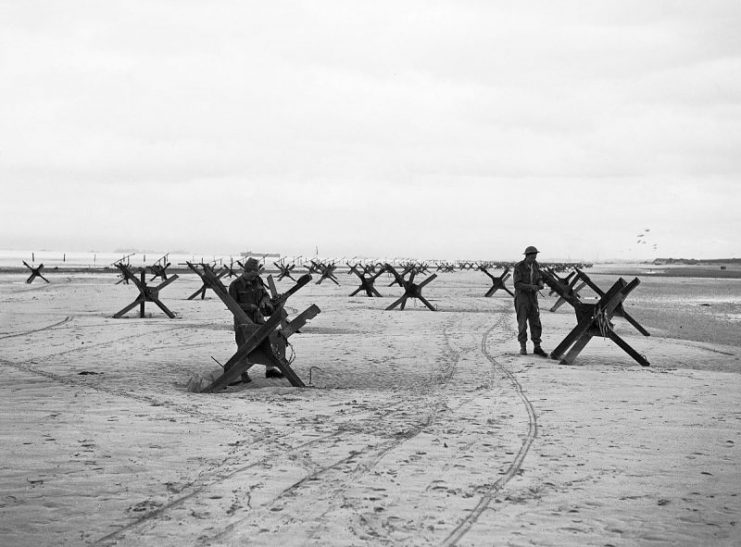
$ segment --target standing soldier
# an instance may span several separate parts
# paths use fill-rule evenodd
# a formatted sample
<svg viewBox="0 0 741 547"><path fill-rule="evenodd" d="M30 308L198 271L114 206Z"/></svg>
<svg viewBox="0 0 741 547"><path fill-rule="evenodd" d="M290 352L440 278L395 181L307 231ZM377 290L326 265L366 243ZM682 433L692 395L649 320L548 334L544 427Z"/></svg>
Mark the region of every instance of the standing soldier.
<svg viewBox="0 0 741 547"><path fill-rule="evenodd" d="M524 251L525 259L515 265L513 279L515 290L515 307L518 325L518 340L520 344L520 355L527 355L526 345L527 339L527 326L529 322L531 338L534 345L533 353L542 356L547 356L546 352L541 348L541 339L542 327L540 319L538 303L538 292L544 285L536 258L539 251L533 246L528 246Z"/></svg>
<svg viewBox="0 0 741 547"><path fill-rule="evenodd" d="M240 276L231 283L228 290L229 294L240 306L255 325L265 324L265 317L270 315L275 311L271 299L270 294L259 274L260 267L258 260L250 258L244 263L244 270ZM247 339L235 316L234 326L236 343L239 348ZM283 378L281 370L273 365L266 365L266 378ZM246 371L241 376L242 383L249 383L251 379Z"/></svg>

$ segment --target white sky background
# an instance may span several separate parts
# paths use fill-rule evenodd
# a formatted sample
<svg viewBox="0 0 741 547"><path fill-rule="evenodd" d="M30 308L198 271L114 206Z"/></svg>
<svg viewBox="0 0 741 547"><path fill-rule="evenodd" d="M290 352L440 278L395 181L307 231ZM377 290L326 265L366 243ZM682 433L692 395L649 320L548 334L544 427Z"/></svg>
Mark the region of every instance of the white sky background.
<svg viewBox="0 0 741 547"><path fill-rule="evenodd" d="M111 250L122 247L228 254L250 249L294 255L345 256L513 259L530 243L540 247L542 259L578 259L741 256L741 1L420 1L193 2L183 1L0 1L0 249Z"/></svg>

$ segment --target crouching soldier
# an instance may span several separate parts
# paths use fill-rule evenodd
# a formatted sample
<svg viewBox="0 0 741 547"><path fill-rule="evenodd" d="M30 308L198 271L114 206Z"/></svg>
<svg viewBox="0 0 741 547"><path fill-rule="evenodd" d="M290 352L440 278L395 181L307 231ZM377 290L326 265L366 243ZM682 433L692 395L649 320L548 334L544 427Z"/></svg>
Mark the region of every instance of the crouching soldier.
<svg viewBox="0 0 741 547"><path fill-rule="evenodd" d="M265 316L269 317L275 310L271 301L270 294L259 274L259 263L255 258L250 258L245 262L243 273L231 283L228 290L229 294L240 306L254 324L260 325L265 323ZM235 316L234 328L237 347L241 346L248 339ZM283 378L281 370L273 365L266 365L266 378ZM241 376L241 383L249 383L251 379L246 371Z"/></svg>
<svg viewBox="0 0 741 547"><path fill-rule="evenodd" d="M538 292L544 285L536 258L539 251L533 246L528 246L524 251L525 259L516 264L513 275L513 279L515 290L515 297L514 301L518 325L518 339L520 346L520 355L527 355L526 343L527 339L527 327L529 322L531 338L534 345L533 353L542 356L548 356L541 346L541 340L542 328L539 311L538 300Z"/></svg>

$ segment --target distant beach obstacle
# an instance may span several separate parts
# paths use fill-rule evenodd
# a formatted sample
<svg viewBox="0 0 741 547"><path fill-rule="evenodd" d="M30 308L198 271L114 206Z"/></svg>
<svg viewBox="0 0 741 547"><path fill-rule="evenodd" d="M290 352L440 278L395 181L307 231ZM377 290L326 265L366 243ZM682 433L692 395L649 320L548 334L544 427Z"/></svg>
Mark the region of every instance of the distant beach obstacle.
<svg viewBox="0 0 741 547"><path fill-rule="evenodd" d="M149 281L153 281L158 278L162 279L162 281L168 281L167 267L168 269L171 265L168 259L168 254L166 254L160 258L151 265L146 268L153 276Z"/></svg>
<svg viewBox="0 0 741 547"><path fill-rule="evenodd" d="M456 264L449 262L443 262L436 263L436 271L444 273L454 273L456 270Z"/></svg>
<svg viewBox="0 0 741 547"><path fill-rule="evenodd" d="M204 271L209 264L202 263L200 271L189 262L185 262L191 270L198 274L202 282L202 286L189 296L188 295L187 300L192 300L200 296L201 300L205 299L206 291L210 288L210 284L203 276L202 271ZM216 279L220 279L230 273L231 269L230 267L222 267L218 273L215 273L213 269L209 266L209 271L213 273ZM241 263L237 263L243 267Z"/></svg>
<svg viewBox="0 0 741 547"><path fill-rule="evenodd" d="M487 266L481 265L477 268L491 279L492 285L489 290L485 293L484 297L492 297L499 289L503 290L513 297L515 295L506 287L505 282L511 277L510 268L506 266L500 276L495 276L489 272Z"/></svg>
<svg viewBox="0 0 741 547"><path fill-rule="evenodd" d="M26 283L29 284L33 283L33 282L37 276L46 282L46 283L50 283L48 279L47 279L42 275L41 271L44 267L44 263L40 264L35 268L31 266L24 260L23 263L31 272L30 276L27 278Z"/></svg>
<svg viewBox="0 0 741 547"><path fill-rule="evenodd" d="M339 286L340 284L338 280L335 275L335 272L337 268L336 264L333 262L326 262L312 260L311 262L314 267L315 272L319 273L320 277L316 284L320 285L323 281L328 279L334 283Z"/></svg>
<svg viewBox="0 0 741 547"><path fill-rule="evenodd" d="M293 278L292 273L297 264L293 263L288 264L282 261L277 262L273 262L274 266L278 269L279 273L277 281L280 281L286 277L290 279L295 282L296 280Z"/></svg>
<svg viewBox="0 0 741 547"><path fill-rule="evenodd" d="M113 315L113 318L120 318L138 305L140 306L139 317L144 319L145 315L145 302L151 302L155 304L170 318L175 318L175 314L164 305L159 298L159 292L168 285L179 278L176 274L169 277L166 281L155 287L148 286L146 280L146 268L141 268L139 272L140 279L133 273L128 265L121 263L115 263L117 267L127 282L133 282L139 291L139 295L132 303Z"/></svg>
<svg viewBox="0 0 741 547"><path fill-rule="evenodd" d="M404 310L408 299L413 298L420 300L426 307L432 311L437 311L435 307L422 295L422 289L433 280L437 278L437 274L432 274L420 283L415 283L414 281L417 271L413 266L404 269L409 272L409 277L407 280L403 274L399 274L392 265L387 264L386 269L394 276L395 280L404 290L404 294L385 309L389 311L399 306L399 310Z"/></svg>
<svg viewBox="0 0 741 547"><path fill-rule="evenodd" d="M385 270L381 269L372 273L375 269L374 265L367 266L367 267L360 264L354 264L346 263L350 269L350 273L354 273L360 280L360 286L348 296L354 296L363 290L368 297L381 297L381 295L374 286L376 279L383 274ZM362 273L359 268L363 269Z"/></svg>

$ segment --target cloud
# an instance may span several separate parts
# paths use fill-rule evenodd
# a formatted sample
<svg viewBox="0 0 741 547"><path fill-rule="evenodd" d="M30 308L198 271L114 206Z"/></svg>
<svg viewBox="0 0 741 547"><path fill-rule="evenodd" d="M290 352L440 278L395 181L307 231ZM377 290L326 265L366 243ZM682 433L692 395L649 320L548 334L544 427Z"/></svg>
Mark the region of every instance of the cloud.
<svg viewBox="0 0 741 547"><path fill-rule="evenodd" d="M672 217L715 210L705 225L711 231L738 227L719 206L739 202L726 183L739 178L741 131L738 109L741 61L740 6L733 2L457 2L291 3L221 2L206 8L201 2L17 3L4 6L0 40L0 120L0 178L14 183L6 199L13 213L22 202L32 214L53 215L68 241L92 235L112 241L118 209L125 209L132 239L160 238L167 245L181 237L204 245L241 246L241 215L256 202L271 203L265 212L253 213L266 246L313 246L318 238L341 247L395 248L401 253L461 252L479 255L493 251L487 237L496 239L500 254L518 254L523 240L542 241L555 253L588 255L615 237L614 216L631 220L627 240L644 220L658 216L673 231ZM542 220L532 232L510 236L522 209L534 204ZM36 228L15 212L0 226L12 241ZM226 215L228 228L193 219ZM179 212L167 219L157 213L164 208ZM700 235L682 231L692 241L701 241ZM700 199L695 188L712 188ZM697 201L682 204L688 194Z"/></svg>

